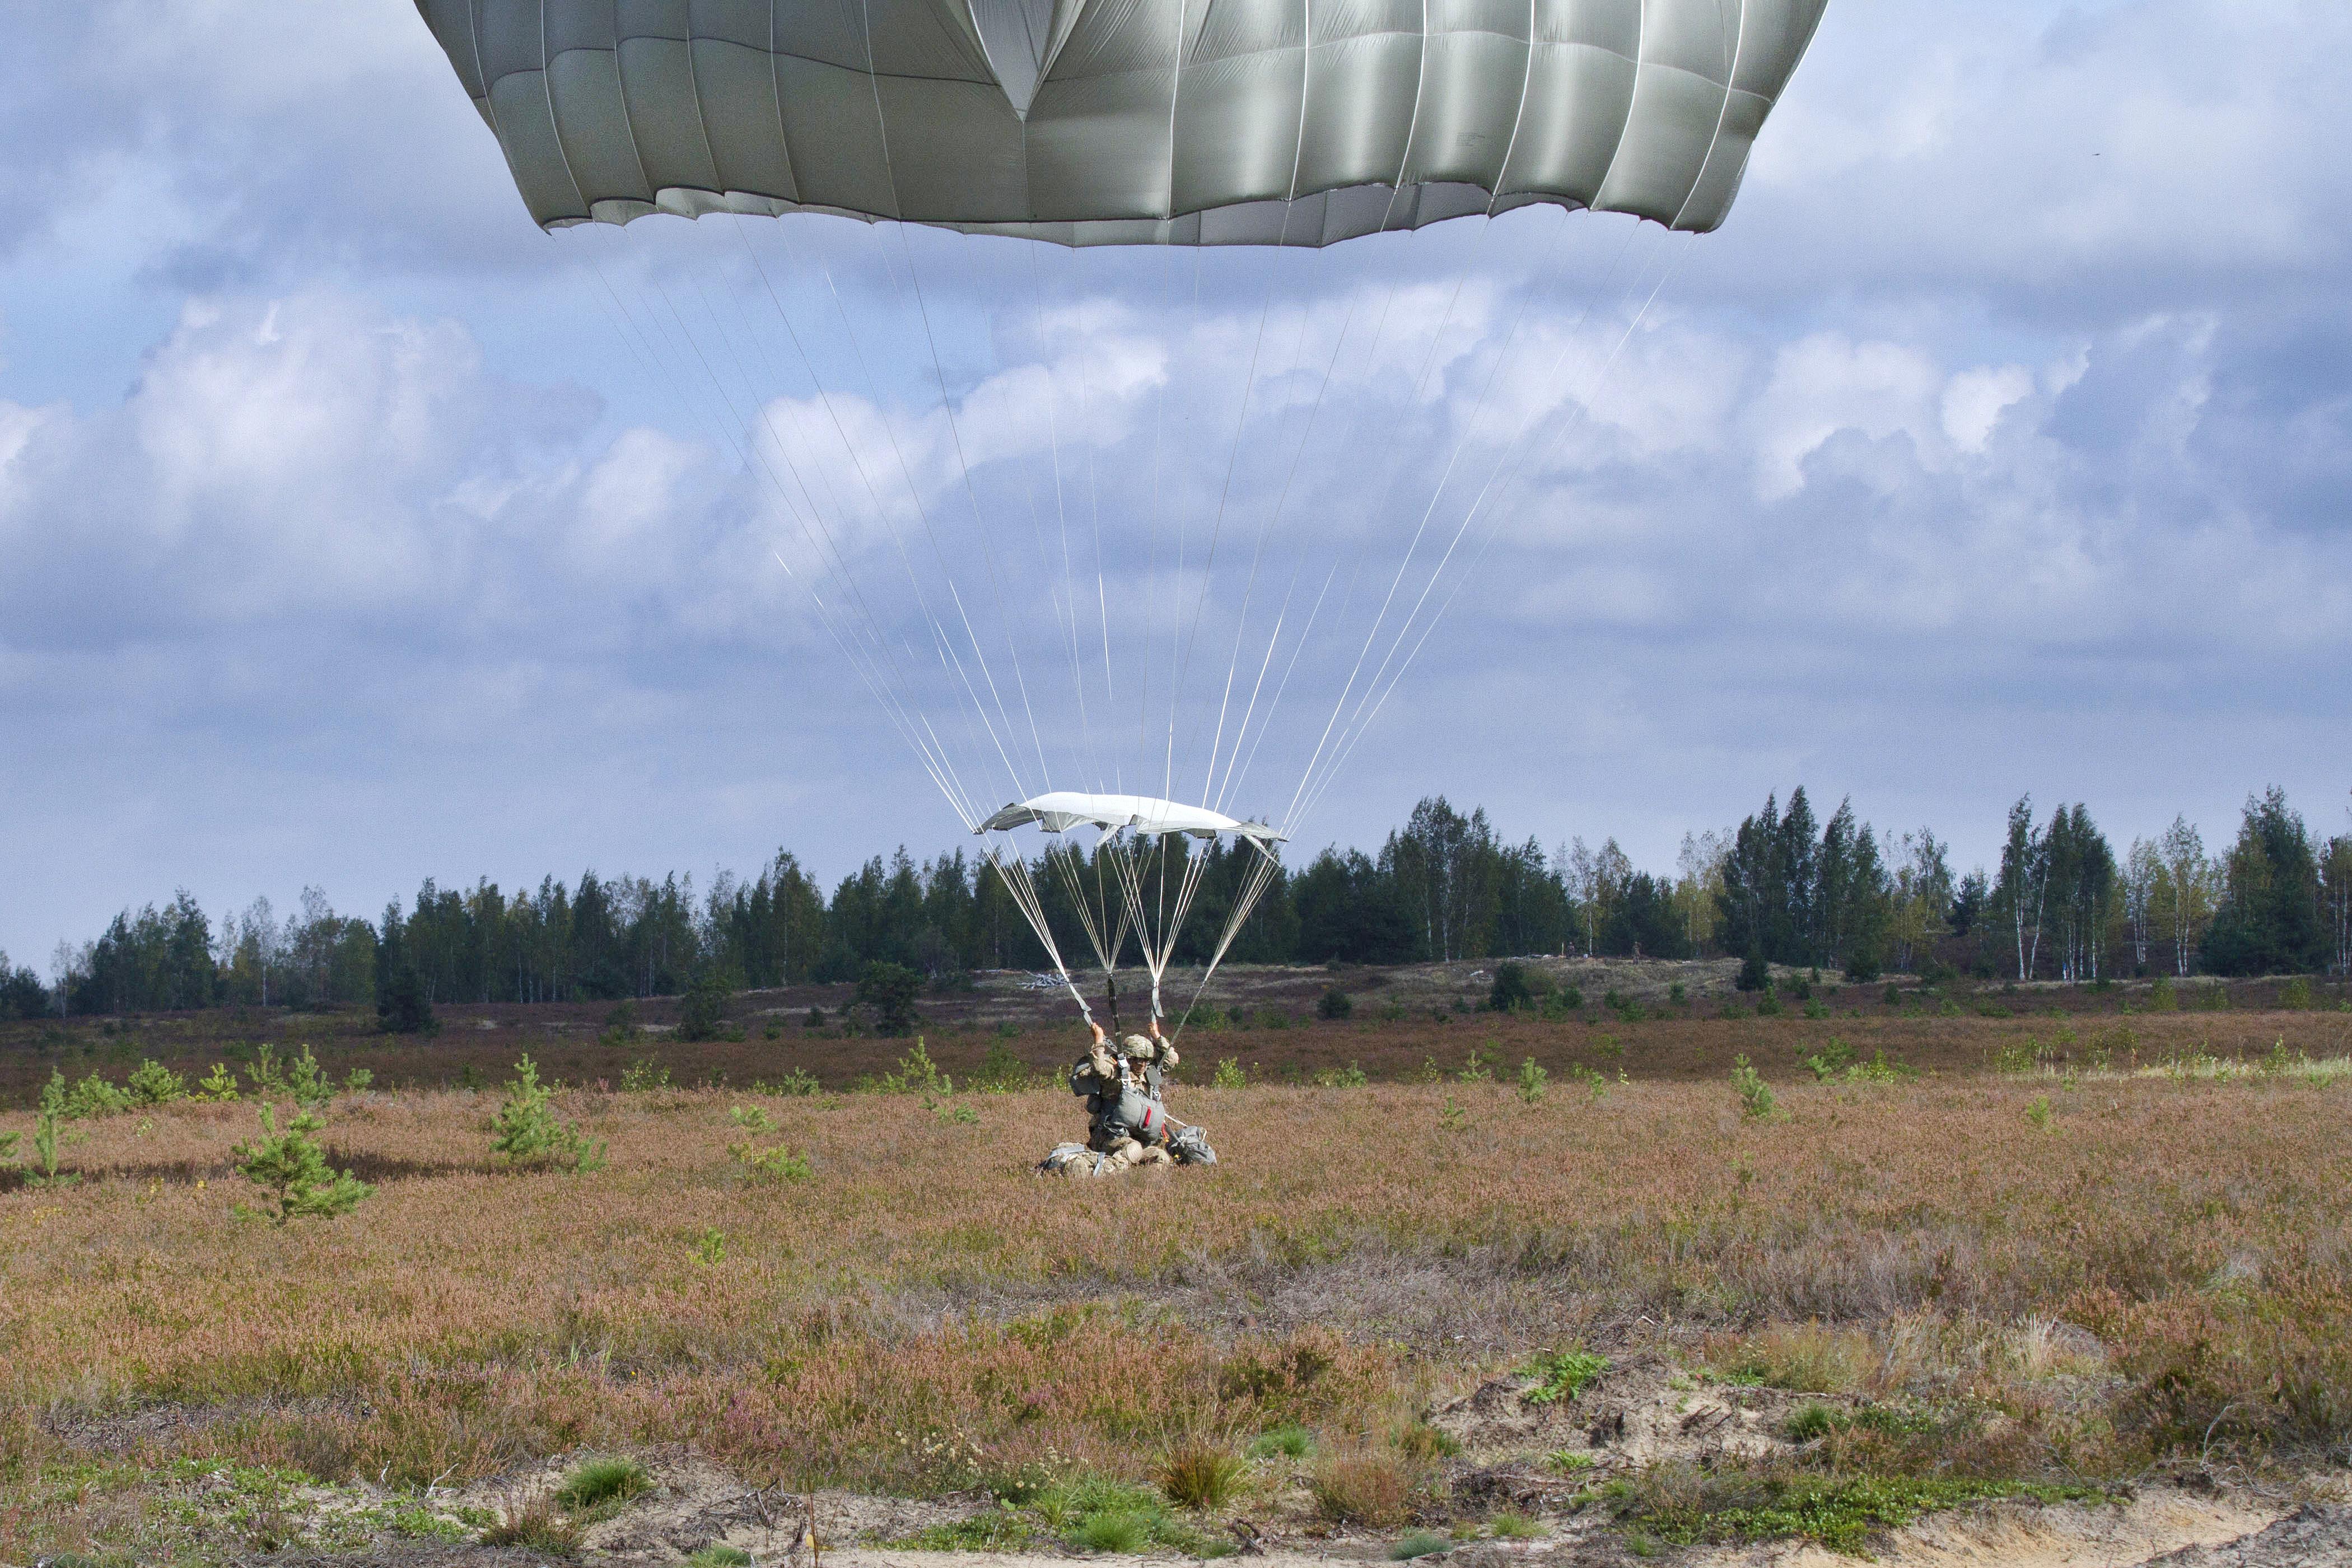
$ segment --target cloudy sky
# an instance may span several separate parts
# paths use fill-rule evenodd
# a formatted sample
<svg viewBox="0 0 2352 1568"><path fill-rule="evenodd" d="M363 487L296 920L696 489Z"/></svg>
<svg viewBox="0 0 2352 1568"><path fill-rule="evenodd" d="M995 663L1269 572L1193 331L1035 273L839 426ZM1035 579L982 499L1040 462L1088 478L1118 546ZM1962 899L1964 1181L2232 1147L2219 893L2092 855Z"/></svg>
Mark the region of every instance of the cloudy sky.
<svg viewBox="0 0 2352 1568"><path fill-rule="evenodd" d="M527 220L496 147L406 0L268 5L149 0L18 8L0 88L0 944L23 963L183 885L215 909L315 884L362 913L419 882L751 866L782 844L832 876L874 850L957 843L967 810L1045 785L1160 786L1295 824L1308 843L1372 839L1427 792L1485 804L1509 836L1616 837L1661 869L1685 829L1721 826L1797 783L1885 826L1933 826L1966 865L1990 858L2009 801L2084 799L2120 845L2185 813L2223 839L2247 791L2277 782L2327 832L2344 829L2352 756L2352 104L2337 79L2352 22L2340 0L2029 5L1835 0L1722 232L1690 242L1617 220L1526 213L1312 253L1073 253L827 221L672 220L542 236Z"/></svg>

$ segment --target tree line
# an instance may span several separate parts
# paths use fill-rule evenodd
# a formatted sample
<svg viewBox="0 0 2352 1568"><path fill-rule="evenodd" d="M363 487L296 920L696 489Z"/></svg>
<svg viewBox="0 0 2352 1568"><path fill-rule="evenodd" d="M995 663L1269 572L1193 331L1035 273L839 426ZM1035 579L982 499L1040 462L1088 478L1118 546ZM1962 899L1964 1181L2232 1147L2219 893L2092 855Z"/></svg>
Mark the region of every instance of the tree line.
<svg viewBox="0 0 2352 1568"><path fill-rule="evenodd" d="M1843 800L1822 820L1801 786L1726 830L1685 835L1673 872L1638 870L1617 843L1506 841L1480 808L1464 815L1441 795L1424 799L1373 854L1331 847L1275 877L1235 939L1227 962L1391 963L1537 954L1741 958L1750 984L1772 963L1832 968L1856 979L1965 967L1981 976L2081 981L2146 973L2249 974L2352 971L2352 833L2321 838L2275 787L2248 800L2234 841L2212 854L2186 818L2118 853L2081 803L2038 814L2030 795L2011 807L1998 867L1957 875L1933 831L1879 833ZM723 872L699 892L691 875L550 878L509 894L484 878L467 889L425 880L407 906L395 900L373 921L339 913L315 886L282 918L266 898L215 918L189 893L119 915L92 941L58 943L47 977L0 954L0 1016L33 1017L244 1005L320 1007L423 1003L584 1001L855 979L871 961L900 964L939 981L975 970L1047 967L1046 954L987 861L958 850L919 861L901 847L824 888L785 849L748 878ZM1250 868L1246 847L1172 839L1166 866L1171 887L1194 854L1206 857L1177 962L1204 963ZM1084 858L1055 868L1041 856L1032 876L1063 952L1086 952L1077 903L1100 868Z"/></svg>

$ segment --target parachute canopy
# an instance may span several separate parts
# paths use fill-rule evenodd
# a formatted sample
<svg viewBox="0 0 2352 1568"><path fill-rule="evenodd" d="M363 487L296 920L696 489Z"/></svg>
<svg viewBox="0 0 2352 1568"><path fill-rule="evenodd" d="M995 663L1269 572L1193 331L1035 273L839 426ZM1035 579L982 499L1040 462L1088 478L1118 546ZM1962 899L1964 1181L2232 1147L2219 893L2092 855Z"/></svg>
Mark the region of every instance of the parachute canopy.
<svg viewBox="0 0 2352 1568"><path fill-rule="evenodd" d="M1262 848L1285 837L1265 824L1241 821L1214 811L1154 797L1128 795L1056 791L1007 805L980 825L975 832L1004 831L1034 822L1054 834L1088 824L1110 832L1129 827L1148 836L1181 833L1211 839L1223 832L1253 840Z"/></svg>
<svg viewBox="0 0 2352 1568"><path fill-rule="evenodd" d="M1756 135L1809 44L1825 0L416 0L478 109L497 135L530 215L545 227L671 213L818 211L1071 243L1309 246L1538 203L1635 215L1680 230L1711 231L1727 216Z"/></svg>

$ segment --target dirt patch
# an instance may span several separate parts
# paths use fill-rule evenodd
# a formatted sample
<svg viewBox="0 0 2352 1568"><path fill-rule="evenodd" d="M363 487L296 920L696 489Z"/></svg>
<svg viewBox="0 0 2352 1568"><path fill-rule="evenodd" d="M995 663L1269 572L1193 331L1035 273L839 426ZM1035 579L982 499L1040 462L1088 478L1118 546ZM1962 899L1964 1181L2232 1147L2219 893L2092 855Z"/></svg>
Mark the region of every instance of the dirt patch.
<svg viewBox="0 0 2352 1568"><path fill-rule="evenodd" d="M709 1459L681 1449L635 1453L652 1483L648 1489L582 1530L583 1549L592 1556L619 1563L673 1563L709 1545L722 1544L748 1552L760 1563L806 1561L808 1494L753 1486ZM827 1561L865 1542L896 1540L971 1517L987 1506L978 1498L895 1499L820 1489L814 1500L817 1536ZM455 1502L505 1516L554 1492L582 1456L572 1455L466 1488L455 1494ZM936 1554L918 1553L914 1561L933 1565Z"/></svg>
<svg viewBox="0 0 2352 1568"><path fill-rule="evenodd" d="M2278 1554L2262 1542L2278 1518L2277 1509L2210 1493L2151 1487L2127 1502L2099 1506L1996 1503L1937 1514L1892 1534L1875 1552L1885 1568L2310 1568L2348 1561L2345 1556ZM1855 1560L1808 1543L1693 1552L1685 1568L1851 1568ZM2204 1556L2213 1551L2240 1554Z"/></svg>
<svg viewBox="0 0 2352 1568"><path fill-rule="evenodd" d="M1593 1476L1669 1461L1706 1464L1722 1457L1754 1459L1794 1449L1782 1434L1790 1416L1803 1405L1850 1405L1845 1396L1697 1383L1660 1357L1643 1355L1612 1365L1570 1399L1544 1402L1530 1398L1540 1385L1524 1374L1491 1379L1471 1394L1438 1407L1430 1422L1460 1444L1464 1461L1482 1468L1524 1468L1527 1486L1510 1505L1525 1508L1537 1489L1574 1492Z"/></svg>

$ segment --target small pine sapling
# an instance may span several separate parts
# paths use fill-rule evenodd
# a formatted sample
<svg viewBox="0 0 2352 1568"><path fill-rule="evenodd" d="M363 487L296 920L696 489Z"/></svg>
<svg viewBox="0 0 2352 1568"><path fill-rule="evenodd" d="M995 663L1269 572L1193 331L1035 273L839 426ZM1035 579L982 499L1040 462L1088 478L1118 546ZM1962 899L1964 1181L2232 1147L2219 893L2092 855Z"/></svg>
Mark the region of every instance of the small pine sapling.
<svg viewBox="0 0 2352 1568"><path fill-rule="evenodd" d="M1212 1079L1212 1087L1220 1089L1237 1089L1246 1087L1246 1075L1236 1058L1228 1057L1219 1060Z"/></svg>
<svg viewBox="0 0 2352 1568"><path fill-rule="evenodd" d="M578 1173L595 1170L604 1163L604 1142L589 1140L577 1128L559 1119L551 1106L552 1089L540 1083L536 1067L527 1053L516 1065L516 1076L507 1087L506 1096L494 1117L493 1154L511 1167L562 1167Z"/></svg>
<svg viewBox="0 0 2352 1568"><path fill-rule="evenodd" d="M148 1106L166 1104L186 1098L186 1089L181 1075L172 1072L152 1058L142 1060L138 1068L131 1074L124 1086L135 1104Z"/></svg>
<svg viewBox="0 0 2352 1568"><path fill-rule="evenodd" d="M1522 1101L1531 1107L1540 1104L1546 1093L1549 1075L1546 1069L1530 1056L1524 1060L1518 1073L1517 1093Z"/></svg>
<svg viewBox="0 0 2352 1568"><path fill-rule="evenodd" d="M299 1110L279 1132L273 1106L265 1101L258 1107L262 1135L253 1142L234 1145L231 1152L236 1171L269 1194L276 1210L252 1209L241 1202L232 1204L232 1212L240 1218L267 1217L281 1226L301 1216L330 1217L348 1213L374 1192L374 1187L355 1180L349 1169L338 1173L329 1166L322 1150L311 1136L324 1128L324 1121L308 1110Z"/></svg>
<svg viewBox="0 0 2352 1568"><path fill-rule="evenodd" d="M1731 1077L1732 1085L1740 1101L1742 1119L1755 1121L1769 1120L1777 1115L1777 1101L1772 1090L1754 1067L1746 1053L1736 1056Z"/></svg>
<svg viewBox="0 0 2352 1568"><path fill-rule="evenodd" d="M224 1064L216 1063L212 1071L201 1079L190 1096L192 1100L204 1102L234 1102L241 1098L235 1077Z"/></svg>

